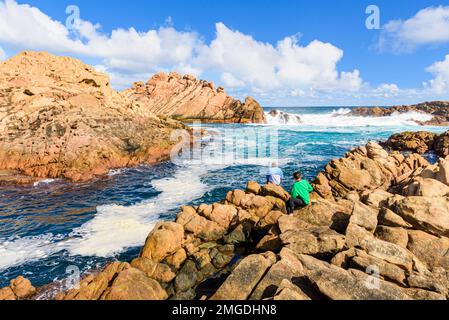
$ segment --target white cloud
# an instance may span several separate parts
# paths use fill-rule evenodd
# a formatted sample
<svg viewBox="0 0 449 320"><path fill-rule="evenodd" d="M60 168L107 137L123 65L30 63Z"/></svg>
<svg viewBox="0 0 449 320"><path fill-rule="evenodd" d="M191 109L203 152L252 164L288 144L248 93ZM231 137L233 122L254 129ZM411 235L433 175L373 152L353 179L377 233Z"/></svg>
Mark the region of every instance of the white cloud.
<svg viewBox="0 0 449 320"><path fill-rule="evenodd" d="M446 55L445 60L441 61L435 63L425 70L433 74L435 78L424 85L429 88L433 92L436 94L449 94L449 55Z"/></svg>
<svg viewBox="0 0 449 320"><path fill-rule="evenodd" d="M37 50L44 50L62 54L70 54L102 59L107 70L129 73L156 72L162 70L197 71L187 63L192 60L195 48L200 44L198 34L191 32L179 32L171 27L162 27L156 30L150 30L146 32L138 32L134 28L113 30L110 35L105 34L100 32L101 27L88 21L78 20L74 26L75 30L70 30L60 22L52 19L37 8L24 4L19 4L12 0L0 1L0 42L8 44L18 49Z"/></svg>
<svg viewBox="0 0 449 320"><path fill-rule="evenodd" d="M387 96L393 94L398 94L400 91L399 87L395 84L382 84L374 91L376 92L387 95Z"/></svg>
<svg viewBox="0 0 449 320"><path fill-rule="evenodd" d="M238 31L231 30L222 23L217 23L216 27L217 31L215 39L208 45L203 46L195 62L204 68L211 69L221 74L221 80L231 86L244 85L254 91L262 90L289 89L307 89L311 87L320 90L358 90L362 83L358 70L350 72L338 72L337 65L343 56L343 51L329 43L324 43L317 40L313 41L306 46L301 46L296 36L287 37L278 42L276 46L258 41L253 38Z"/></svg>
<svg viewBox="0 0 449 320"><path fill-rule="evenodd" d="M384 25L378 44L381 50L406 51L410 51L421 45L434 45L449 42L449 6L439 6L437 7L429 7L420 11L414 16L407 20L393 20Z"/></svg>
<svg viewBox="0 0 449 320"><path fill-rule="evenodd" d="M82 20L75 24L75 30L70 30L62 23L51 18L37 8L10 0L0 1L0 43L12 50L45 50L57 54L68 54L95 62L96 68L109 74L113 85L119 89L127 88L135 81L144 81L157 71L176 71L200 76L207 74L208 80L216 80L226 87L228 92L243 98L247 95L254 95L264 103L282 103L286 101L315 104L329 104L376 99L401 99L405 97L418 99L448 92L449 71L449 59L436 63L427 69L435 77L421 89L401 89L395 84L382 84L376 87L364 82L358 69L342 71L337 67L344 55L343 50L331 44L316 40L302 45L299 35L286 37L274 44L262 42L251 36L229 28L222 23L216 23L216 37L209 43L205 43L197 32L176 31L170 18L166 26L143 32L133 29L116 29L109 33L102 32L101 25ZM448 15L449 7L427 8L408 21L389 22L383 36L398 43L406 43L414 46L425 43L437 43L449 40ZM7 57L0 46L0 59ZM427 32L419 32L425 24Z"/></svg>
<svg viewBox="0 0 449 320"><path fill-rule="evenodd" d="M183 73L191 73L198 76L205 72L219 80L227 87L254 93L265 91L283 89L288 91L313 89L326 91L339 90L358 90L362 83L358 71L338 72L337 65L343 56L343 51L333 45L316 40L304 46L299 44L297 36L286 37L275 45L261 42L248 35L229 29L222 23L216 24L216 38L209 44L204 43L198 33L178 31L172 26L172 22L166 27L140 32L133 28L113 30L109 35L101 31L101 26L88 21L78 20L74 25L74 29L70 30L62 23L51 18L37 8L26 4L19 4L14 0L0 1L0 42L18 49L44 50L59 54L67 54L98 59L103 71L110 73L113 85L124 88L128 81L145 80L137 77L161 71L177 71Z"/></svg>

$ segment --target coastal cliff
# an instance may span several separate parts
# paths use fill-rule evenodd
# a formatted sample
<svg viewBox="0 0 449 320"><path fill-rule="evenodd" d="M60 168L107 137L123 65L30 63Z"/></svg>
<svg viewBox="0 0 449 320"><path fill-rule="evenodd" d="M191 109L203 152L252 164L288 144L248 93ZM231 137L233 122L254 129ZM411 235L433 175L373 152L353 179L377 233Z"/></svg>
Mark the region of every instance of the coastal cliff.
<svg viewBox="0 0 449 320"><path fill-rule="evenodd" d="M372 142L364 146L356 148L340 159L333 160L315 179L311 205L286 216L285 204L288 194L284 189L270 184L262 186L255 182L249 182L246 189L230 191L220 203L182 207L174 222L161 222L151 231L139 256L131 262L114 262L101 271L83 278L79 288L59 293L56 298L68 300L162 300L166 299L257 300L265 299L282 300L375 300L379 299L396 300L444 300L448 298L449 242L449 159L442 159L434 166L419 154L404 155L396 151L389 153L378 144ZM19 298L11 295L13 284L3 290L3 297Z"/></svg>
<svg viewBox="0 0 449 320"><path fill-rule="evenodd" d="M153 76L147 83L139 82L135 83L133 87L122 92L124 96L147 108L151 111L158 115L167 116L184 121L197 121L224 123L266 123L266 120L263 108L252 98L248 97L244 103L227 95L223 87L216 88L214 84L210 82L197 79L190 75L182 76L174 72L170 73L160 73Z"/></svg>
<svg viewBox="0 0 449 320"><path fill-rule="evenodd" d="M434 116L430 121L416 122L421 125L449 126L449 101L434 101L432 102L426 102L414 105L407 105L388 107L365 107L353 109L350 114L353 115L368 117L379 117L390 116L394 113L399 113L416 112L425 113Z"/></svg>
<svg viewBox="0 0 449 320"><path fill-rule="evenodd" d="M154 163L168 158L170 150L176 141L171 141L171 133L176 129L186 128L182 123L169 119L163 120L145 108L125 98L111 88L108 77L76 59L54 56L47 53L24 52L0 64L0 181L29 183L38 178L63 178L75 181L84 181L107 173L110 169L131 166L143 163Z"/></svg>
<svg viewBox="0 0 449 320"><path fill-rule="evenodd" d="M187 76L182 77L174 73L156 75L145 84L135 84L133 88L120 93L110 88L109 77L78 60L67 57L59 57L43 52L24 52L0 64L0 184L29 184L45 178L62 178L74 181L86 181L105 174L111 169L159 162L168 159L171 150L177 141L170 140L175 129L190 129L175 118L185 121L194 120L213 122L261 123L266 121L263 109L255 100L249 97L244 103L226 95L223 88L215 89L214 84Z"/></svg>

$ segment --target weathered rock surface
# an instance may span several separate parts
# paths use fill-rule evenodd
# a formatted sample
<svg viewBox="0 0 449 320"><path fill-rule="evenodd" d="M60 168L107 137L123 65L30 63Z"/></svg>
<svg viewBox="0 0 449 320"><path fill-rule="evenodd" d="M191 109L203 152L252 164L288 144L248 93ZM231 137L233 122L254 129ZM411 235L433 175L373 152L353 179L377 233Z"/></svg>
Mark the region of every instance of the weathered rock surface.
<svg viewBox="0 0 449 320"><path fill-rule="evenodd" d="M121 94L137 104L146 108L157 115L167 116L184 121L190 121L199 120L209 122L263 123L266 122L265 115L262 107L251 97L247 98L244 103L229 96L225 92L223 87L215 88L214 84L203 80L199 80L190 75L182 76L173 72L168 74L164 73L155 74L146 84L142 82L135 83L135 85Z"/></svg>
<svg viewBox="0 0 449 320"><path fill-rule="evenodd" d="M449 155L449 132L446 132L440 135L430 132L420 131L422 132L405 132L394 135L381 145L391 150L414 152L419 154L423 154L429 152L433 152L439 156L444 158ZM449 125L449 123L445 125Z"/></svg>
<svg viewBox="0 0 449 320"><path fill-rule="evenodd" d="M433 148L437 135L429 132L422 131L420 132L405 132L393 135L386 142L381 145L384 147L399 151L408 151L423 154L433 149Z"/></svg>
<svg viewBox="0 0 449 320"><path fill-rule="evenodd" d="M262 278L268 269L275 262L276 258L274 254L269 252L263 255L253 255L249 256L242 261L213 296L210 300L246 300L248 298L255 287Z"/></svg>
<svg viewBox="0 0 449 320"><path fill-rule="evenodd" d="M31 282L27 279L22 276L20 276L15 279L11 280L9 287L1 288L0 291L0 300L22 300L30 298L36 293L36 288L32 286Z"/></svg>
<svg viewBox="0 0 449 320"><path fill-rule="evenodd" d="M393 205L395 212L416 228L438 236L449 236L449 198L445 197L406 197L408 198L396 201Z"/></svg>
<svg viewBox="0 0 449 320"><path fill-rule="evenodd" d="M140 256L130 263L113 263L98 274L86 277L79 288L60 294L59 299L167 299L261 300L317 300L324 299L345 300L349 299L366 300L440 300L448 298L449 280L449 223L447 219L449 208L444 182L436 179L438 171L444 180L446 161L434 167L416 153L407 157L395 152L390 154L377 144L371 143L366 146L355 149L342 159L334 160L318 178L315 185L328 192L314 194L310 205L290 215L285 214L286 193L284 189L271 185L261 186L255 182L248 183L246 190L232 190L221 202L190 207L182 207L175 222L159 223L150 234ZM350 173L359 170L367 183L354 180ZM13 298L11 287L0 291L2 297ZM421 176L427 170L434 172L434 178ZM422 185L413 189L415 183Z"/></svg>
<svg viewBox="0 0 449 320"><path fill-rule="evenodd" d="M134 268L129 268L119 274L105 294L104 299L107 300L164 300L168 298L167 294L157 281L146 276L144 272Z"/></svg>
<svg viewBox="0 0 449 320"><path fill-rule="evenodd" d="M108 77L78 60L65 57L57 57L46 53L24 52L0 64L0 170L6 170L10 172L4 181L29 183L28 179L14 179L14 172L37 178L65 178L74 181L88 180L96 176L106 174L110 169L131 166L143 163L154 163L168 158L171 149L178 141L171 141L171 135L174 130L185 128L182 124L171 119L162 120L145 107L133 102L111 89Z"/></svg>
<svg viewBox="0 0 449 320"><path fill-rule="evenodd" d="M427 102L415 105L408 105L389 107L385 108L381 107L367 108L357 108L351 111L351 115L366 116L379 117L390 116L394 113L421 112L435 116L429 121L422 122L416 121L419 125L424 125L449 126L449 101L434 101L432 102Z"/></svg>

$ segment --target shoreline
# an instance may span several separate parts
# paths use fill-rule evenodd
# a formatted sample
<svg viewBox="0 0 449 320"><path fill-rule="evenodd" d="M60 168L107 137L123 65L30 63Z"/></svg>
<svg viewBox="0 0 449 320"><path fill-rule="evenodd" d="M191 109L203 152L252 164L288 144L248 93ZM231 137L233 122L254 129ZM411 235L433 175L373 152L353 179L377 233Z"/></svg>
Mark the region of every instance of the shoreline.
<svg viewBox="0 0 449 320"><path fill-rule="evenodd" d="M335 272L348 281L359 281L361 274L345 274L345 260L357 259L359 268L362 258L375 261L396 270L397 274L384 274L382 278L392 291L385 294L407 298L413 292L416 298L443 298L441 290L413 288L408 281L406 288L401 274L410 277L416 273L434 283L438 280L429 280L427 261L420 262L419 271L406 262L415 254L384 234L378 234L379 230L391 232L428 232L430 237L439 233L415 223L415 218L402 217L388 209L389 220L386 224L381 202L402 201L404 197L387 193L400 185L416 184L414 176L420 181L417 172L430 176L427 168L437 169L417 154L412 154L407 158L395 152L389 154L378 145L370 143L365 147L355 148L343 158L332 161L323 172L318 174L314 184L315 192L311 206L290 216L285 216L285 190L270 185L261 186L254 182L249 183L246 191L238 190L229 192L225 199L218 203L196 207L183 207L175 222L165 221L158 224L149 235L139 257L129 262L108 264L96 277L89 276L81 282L81 289L58 294L57 299L151 299L179 298L183 299L206 298L197 295L197 288L206 281L213 283L214 274L224 272L222 281L199 292L209 292L208 298L220 297L226 299L237 293L232 290L233 279L239 275L239 269L259 273L261 277L251 292L269 278L270 273L287 264L302 265L303 269L313 266L305 275L313 281L313 268ZM276 283L279 289L271 298L287 294L310 299L312 294L298 293L297 289L310 290L286 283L287 277ZM370 177L385 177L368 183L356 170L344 171L345 166L352 166L347 161L372 166L367 172ZM147 296L135 296L136 293L123 289L131 283L139 286L145 283L151 287ZM370 239L389 252L393 250L390 258L367 247L362 238ZM99 296L93 292L105 279L111 279ZM318 246L314 249L304 246L304 239ZM329 211L340 211L343 215L330 216ZM227 269L236 256L235 267ZM398 176L389 183L394 171ZM396 170L386 163L396 163ZM373 215L377 207L379 218ZM351 244L359 248L352 252ZM406 170L401 176L397 170ZM359 288L364 295L369 293ZM334 170L340 170L336 177ZM301 272L295 269L288 272ZM333 270L337 266L342 270ZM258 267L266 268L263 272Z"/></svg>

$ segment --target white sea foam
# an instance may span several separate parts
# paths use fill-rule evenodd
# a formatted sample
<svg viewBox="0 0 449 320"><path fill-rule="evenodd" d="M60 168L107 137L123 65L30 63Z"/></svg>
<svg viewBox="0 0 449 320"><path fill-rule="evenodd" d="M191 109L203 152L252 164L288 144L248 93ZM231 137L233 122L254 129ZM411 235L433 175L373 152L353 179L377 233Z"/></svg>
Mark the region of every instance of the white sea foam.
<svg viewBox="0 0 449 320"><path fill-rule="evenodd" d="M300 115L284 112L280 111L276 111L278 112L274 115L270 113L266 113L266 117L269 124L274 125L300 125L302 122Z"/></svg>
<svg viewBox="0 0 449 320"><path fill-rule="evenodd" d="M88 256L111 257L129 248L143 245L148 234L160 218L161 214L166 213L203 196L208 189L202 178L210 171L238 165L244 165L269 166L274 159L267 157L243 157L239 155L230 157L223 151L221 143L223 140L218 139L205 148L203 157L199 163L191 160L186 160L176 163L179 167L174 175L170 177L151 181L150 185L160 193L155 198L128 206L110 204L97 207L97 212L94 218L73 231L68 238L58 235L49 234L44 236L20 238L10 241L0 239L0 269L16 266L28 261L32 261L44 258L57 252L66 251L72 256ZM236 131L236 145L244 145L244 133ZM279 165L286 164L290 159L283 159ZM255 144L251 143L247 147L253 148Z"/></svg>
<svg viewBox="0 0 449 320"><path fill-rule="evenodd" d="M111 204L98 207L96 217L71 233L74 239L67 241L67 250L73 255L107 257L112 256L129 248L143 245L148 234L158 221L161 213L177 208L180 204L192 201L201 197L207 190L207 186L201 182L201 175L205 172L202 168L195 169L186 167L178 171L173 177L154 181L152 183L153 187L161 193L156 198L129 206L123 206Z"/></svg>
<svg viewBox="0 0 449 320"><path fill-rule="evenodd" d="M57 238L50 234L46 234L37 236L11 239L2 241L0 239L0 270L13 266L19 265L25 262L39 259L47 257L56 251L54 245Z"/></svg>
<svg viewBox="0 0 449 320"><path fill-rule="evenodd" d="M57 180L53 179L45 179L38 181L33 184L34 187L37 187L41 185L47 185L55 182Z"/></svg>
<svg viewBox="0 0 449 320"><path fill-rule="evenodd" d="M110 176L110 177L122 174L124 171L124 169L113 169L108 172L108 176Z"/></svg>
<svg viewBox="0 0 449 320"><path fill-rule="evenodd" d="M295 119L300 116L301 122L294 121L283 123L279 121L278 117L274 117L267 113L268 125L276 125L274 126L285 124L290 126L313 127L325 127L328 132L329 128L341 127L387 127L410 126L417 126L417 121L428 121L432 119L433 115L417 112L399 113L395 113L390 116L382 117L369 117L355 116L347 115L352 111L349 109L341 108L332 112L323 114L289 114L291 119Z"/></svg>

